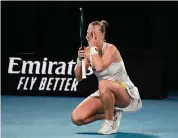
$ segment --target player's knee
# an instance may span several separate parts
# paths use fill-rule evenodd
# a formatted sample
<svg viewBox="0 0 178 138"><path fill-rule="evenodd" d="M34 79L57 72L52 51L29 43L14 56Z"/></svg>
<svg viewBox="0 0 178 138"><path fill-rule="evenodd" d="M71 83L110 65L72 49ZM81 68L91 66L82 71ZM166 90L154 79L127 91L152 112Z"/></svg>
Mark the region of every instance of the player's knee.
<svg viewBox="0 0 178 138"><path fill-rule="evenodd" d="M107 80L101 80L99 83L99 90L101 94L107 92L108 90L108 85Z"/></svg>
<svg viewBox="0 0 178 138"><path fill-rule="evenodd" d="M100 91L104 91L104 90L108 89L108 85L107 80L101 80L99 83L99 87Z"/></svg>
<svg viewBox="0 0 178 138"><path fill-rule="evenodd" d="M72 121L75 125L80 126L84 124L84 118L83 118L80 116L74 113L72 113L71 118Z"/></svg>

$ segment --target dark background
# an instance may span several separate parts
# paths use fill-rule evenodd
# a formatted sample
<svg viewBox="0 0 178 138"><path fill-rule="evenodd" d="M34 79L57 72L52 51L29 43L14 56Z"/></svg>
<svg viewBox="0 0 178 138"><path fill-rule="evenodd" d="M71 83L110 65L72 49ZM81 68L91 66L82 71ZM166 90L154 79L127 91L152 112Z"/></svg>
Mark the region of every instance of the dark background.
<svg viewBox="0 0 178 138"><path fill-rule="evenodd" d="M104 20L108 21L109 25L106 38L108 42L110 42L117 46L124 58L127 70L134 83L144 91L146 92L141 92L142 97L152 97L147 93L158 93L156 96L164 97L162 93L178 89L177 81L178 83L178 28L178 2L100 2L33 2L1 2L1 25L2 65L2 94L16 94L9 91L13 91L13 79L7 74L8 62L8 57L16 55L20 53L35 53L37 59L46 56L56 60L64 60L68 61L72 58L77 58L77 51L80 44L79 33L79 7L83 7L84 11L85 25L85 31L89 23L96 20ZM34 56L27 56L30 58L34 58ZM89 82L86 83L88 86Z"/></svg>

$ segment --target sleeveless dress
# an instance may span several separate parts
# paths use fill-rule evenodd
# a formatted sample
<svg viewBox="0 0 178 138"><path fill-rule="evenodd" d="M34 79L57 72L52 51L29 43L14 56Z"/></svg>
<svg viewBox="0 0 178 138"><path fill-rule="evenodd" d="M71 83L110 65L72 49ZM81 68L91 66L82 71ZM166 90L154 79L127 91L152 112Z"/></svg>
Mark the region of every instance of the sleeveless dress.
<svg viewBox="0 0 178 138"><path fill-rule="evenodd" d="M141 101L138 89L133 83L130 79L126 71L125 66L122 58L120 62L113 62L108 68L101 72L96 72L94 69L93 71L96 76L97 76L98 80L98 82L102 80L108 80L115 81L119 83L126 89L128 93L131 97L131 102L129 106L125 108L119 108L122 109L124 111L134 111L138 110L142 108L142 101ZM104 42L103 45L102 50L102 54L106 48L110 46L111 46L111 44ZM100 95L99 90L97 90L97 91L90 95L90 96L95 97L99 97ZM90 60L92 68L93 66L92 62L92 58L90 55ZM120 107L115 107L118 108Z"/></svg>

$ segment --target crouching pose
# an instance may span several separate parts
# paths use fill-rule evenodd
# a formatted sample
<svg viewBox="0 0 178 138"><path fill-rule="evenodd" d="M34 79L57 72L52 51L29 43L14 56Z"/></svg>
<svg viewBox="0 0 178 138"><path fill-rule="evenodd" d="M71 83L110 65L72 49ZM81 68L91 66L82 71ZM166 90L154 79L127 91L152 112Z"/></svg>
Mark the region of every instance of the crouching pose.
<svg viewBox="0 0 178 138"><path fill-rule="evenodd" d="M81 60L84 56L85 63L87 68L91 65L93 69L94 73L98 79L98 90L89 96L77 106L75 110L72 113L71 118L73 123L77 125L84 125L92 122L98 120L104 119L104 123L98 133L103 134L110 134L115 133L119 131L120 121L122 117L124 111L129 111L131 112L140 110L142 107L142 102L140 98L139 92L136 86L132 82L129 77L126 71L123 60L117 48L113 44L105 42L105 37L106 29L107 25L108 25L106 21L96 21L89 24L86 38L88 42L89 46L85 50L81 50L81 48L79 48L77 61L77 65L75 69L75 75L78 80L82 80L82 73Z"/></svg>

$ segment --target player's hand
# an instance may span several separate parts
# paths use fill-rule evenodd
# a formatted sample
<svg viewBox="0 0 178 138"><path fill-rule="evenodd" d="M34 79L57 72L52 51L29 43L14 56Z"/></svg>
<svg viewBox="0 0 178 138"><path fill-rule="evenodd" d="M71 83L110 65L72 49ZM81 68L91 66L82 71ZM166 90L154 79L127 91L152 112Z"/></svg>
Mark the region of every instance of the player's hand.
<svg viewBox="0 0 178 138"><path fill-rule="evenodd" d="M89 34L87 34L86 38L90 47L98 45L97 44L97 37L95 33L93 32Z"/></svg>
<svg viewBox="0 0 178 138"><path fill-rule="evenodd" d="M86 52L85 54L85 50L82 49L82 46L81 46L78 51L78 56L79 60L83 60L81 59L85 58ZM84 48L85 48L85 47L84 46Z"/></svg>

